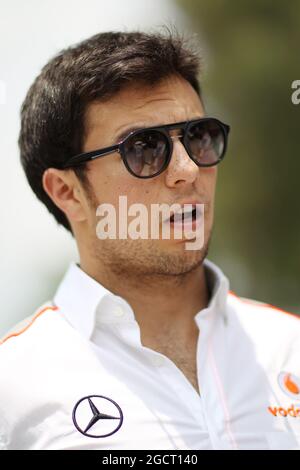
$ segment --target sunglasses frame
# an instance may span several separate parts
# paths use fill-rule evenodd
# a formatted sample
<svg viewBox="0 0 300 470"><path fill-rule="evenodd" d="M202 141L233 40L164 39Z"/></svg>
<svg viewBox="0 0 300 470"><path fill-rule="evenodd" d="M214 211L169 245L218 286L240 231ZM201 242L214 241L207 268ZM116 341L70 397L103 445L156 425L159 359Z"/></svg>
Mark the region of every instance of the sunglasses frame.
<svg viewBox="0 0 300 470"><path fill-rule="evenodd" d="M230 130L230 126L213 117L204 117L206 118L201 118L164 125L160 125L156 126L138 129L131 132L118 143L111 146L96 150L79 154L72 157L63 165L63 169L66 169L83 164L87 162L116 152L120 153L122 159L128 172L136 177L144 179L157 176L166 169L171 159L173 151L173 141L168 131L174 129L179 129L183 130L183 136L177 136L183 139L183 144L187 153L197 166L202 167L209 167L214 166L220 162L224 158L227 148L228 134ZM126 157L125 146L128 139L146 131L157 131L164 135L168 144L168 155L163 166L158 172L153 175L144 176L140 176L134 173L129 166ZM187 135L190 128L196 123L208 122L209 121L215 121L219 126L223 133L224 141L224 146L222 154L215 163L207 164L197 162L193 157L189 148L188 139Z"/></svg>

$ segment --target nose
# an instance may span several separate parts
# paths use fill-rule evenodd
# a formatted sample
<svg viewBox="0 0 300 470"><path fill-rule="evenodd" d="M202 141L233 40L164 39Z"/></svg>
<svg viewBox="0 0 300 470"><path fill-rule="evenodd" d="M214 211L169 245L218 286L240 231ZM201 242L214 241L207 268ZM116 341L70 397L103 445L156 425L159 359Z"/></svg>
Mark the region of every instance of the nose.
<svg viewBox="0 0 300 470"><path fill-rule="evenodd" d="M170 136L173 141L173 151L170 162L166 171L165 176L165 182L168 187L174 187L179 185L188 184L192 184L196 179L199 174L200 169L193 161L189 156L183 144L180 140L182 137L182 135L178 135L174 136Z"/></svg>

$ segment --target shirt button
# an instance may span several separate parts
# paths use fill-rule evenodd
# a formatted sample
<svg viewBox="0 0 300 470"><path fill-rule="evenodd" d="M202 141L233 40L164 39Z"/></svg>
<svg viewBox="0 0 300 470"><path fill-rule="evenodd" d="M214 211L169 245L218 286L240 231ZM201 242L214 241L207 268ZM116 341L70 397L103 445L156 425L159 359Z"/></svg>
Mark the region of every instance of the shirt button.
<svg viewBox="0 0 300 470"><path fill-rule="evenodd" d="M152 363L153 365L158 367L162 366L164 362L164 358L161 356L156 356L156 355L152 357Z"/></svg>
<svg viewBox="0 0 300 470"><path fill-rule="evenodd" d="M124 315L125 313L123 309L119 306L115 308L113 312L115 316L120 317Z"/></svg>

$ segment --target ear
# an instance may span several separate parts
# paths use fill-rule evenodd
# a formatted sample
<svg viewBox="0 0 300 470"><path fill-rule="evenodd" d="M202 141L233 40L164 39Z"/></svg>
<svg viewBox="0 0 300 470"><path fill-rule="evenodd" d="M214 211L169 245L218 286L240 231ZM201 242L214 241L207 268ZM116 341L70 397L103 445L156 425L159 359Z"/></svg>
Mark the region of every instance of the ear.
<svg viewBox="0 0 300 470"><path fill-rule="evenodd" d="M83 192L72 170L61 170L53 168L49 168L43 173L42 183L45 191L57 207L64 212L70 221L79 222L87 219L86 206Z"/></svg>

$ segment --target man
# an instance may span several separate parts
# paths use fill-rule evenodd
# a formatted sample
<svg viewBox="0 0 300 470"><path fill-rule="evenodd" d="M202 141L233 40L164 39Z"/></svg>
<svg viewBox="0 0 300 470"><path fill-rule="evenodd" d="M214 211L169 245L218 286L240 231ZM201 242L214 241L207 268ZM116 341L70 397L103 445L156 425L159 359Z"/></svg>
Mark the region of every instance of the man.
<svg viewBox="0 0 300 470"><path fill-rule="evenodd" d="M0 441L3 449L290 449L300 447L300 324L298 318L261 303L241 299L230 292L228 279L216 265L206 259L213 222L214 200L218 164L225 155L229 126L205 114L198 79L200 61L198 55L177 35L108 32L100 34L62 52L46 65L30 89L23 105L20 139L21 160L32 189L54 216L76 239L81 262L71 264L52 301L47 302L30 318L7 334L0 347L1 362ZM100 205L109 204L121 215L116 226L126 217L120 206L120 196L126 198L127 208L141 203L148 217L154 204L176 205L167 218L158 220L159 237L151 237L149 225L145 237L103 237L103 227L99 227ZM203 244L187 249L200 231L200 225L203 229ZM166 221L170 229L170 237L162 237L162 227ZM183 229L181 239L175 236L179 228Z"/></svg>

